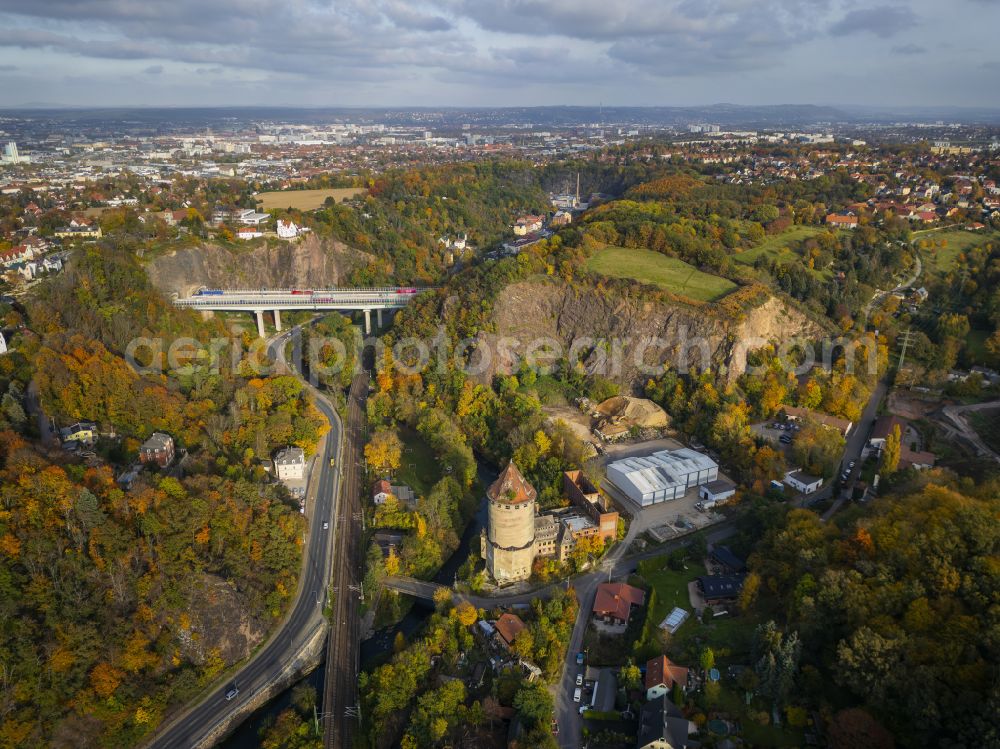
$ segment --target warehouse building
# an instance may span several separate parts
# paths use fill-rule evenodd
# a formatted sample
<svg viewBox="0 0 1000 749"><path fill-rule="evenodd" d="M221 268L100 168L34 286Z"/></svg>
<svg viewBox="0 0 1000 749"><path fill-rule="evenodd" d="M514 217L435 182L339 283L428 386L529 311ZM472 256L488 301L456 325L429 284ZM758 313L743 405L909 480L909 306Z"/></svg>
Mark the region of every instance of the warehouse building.
<svg viewBox="0 0 1000 749"><path fill-rule="evenodd" d="M625 458L611 463L607 466L606 473L607 480L632 501L643 507L657 503L682 498L689 488L706 484L718 478L718 464L709 457L689 448L683 448L671 451L659 451L647 456Z"/></svg>

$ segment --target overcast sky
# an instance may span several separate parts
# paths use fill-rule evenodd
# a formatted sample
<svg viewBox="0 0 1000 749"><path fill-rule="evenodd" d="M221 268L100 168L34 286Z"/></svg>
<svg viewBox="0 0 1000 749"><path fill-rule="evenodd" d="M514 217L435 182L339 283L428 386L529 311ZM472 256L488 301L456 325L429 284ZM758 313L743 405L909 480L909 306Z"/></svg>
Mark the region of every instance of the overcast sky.
<svg viewBox="0 0 1000 749"><path fill-rule="evenodd" d="M0 107L39 103L78 105L502 106L558 104L661 105L816 103L821 104L1000 106L999 0L720 0L230 0L0 0Z"/></svg>

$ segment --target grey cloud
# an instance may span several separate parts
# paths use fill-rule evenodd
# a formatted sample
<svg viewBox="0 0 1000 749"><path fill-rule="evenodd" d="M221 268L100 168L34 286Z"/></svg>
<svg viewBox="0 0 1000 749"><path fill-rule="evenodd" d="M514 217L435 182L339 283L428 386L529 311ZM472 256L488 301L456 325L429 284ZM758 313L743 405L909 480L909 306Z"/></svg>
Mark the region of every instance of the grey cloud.
<svg viewBox="0 0 1000 749"><path fill-rule="evenodd" d="M142 72L148 75L160 75L163 71L163 65L152 65L145 68Z"/></svg>
<svg viewBox="0 0 1000 749"><path fill-rule="evenodd" d="M928 50L924 47L916 44L907 44L895 46L890 50L892 54L897 55L909 56L926 54Z"/></svg>
<svg viewBox="0 0 1000 749"><path fill-rule="evenodd" d="M487 30L538 36L558 36L604 45L610 62L626 63L654 76L688 75L740 67L745 70L772 65L782 52L815 36L817 14L825 14L831 0L800 0L795 5L783 0L761 0L753 3L743 0L507 0L485 3L478 0L442 0L457 14L466 16Z"/></svg>
<svg viewBox="0 0 1000 749"><path fill-rule="evenodd" d="M439 15L429 15L414 10L402 2L396 1L387 3L384 7L385 15L401 28L412 29L429 32L450 30L454 25L447 19Z"/></svg>
<svg viewBox="0 0 1000 749"><path fill-rule="evenodd" d="M192 64L257 70L315 78L333 70L342 75L366 68L386 70L400 64L425 66L421 53L425 49L453 50L460 41L446 18L414 9L400 0L339 0L333 5L307 0L288 0L280 5L262 0L176 0L170 3L121 2L117 0L53 0L41 4L27 0L0 0L0 13L14 13L18 23L0 26L0 47L41 48L101 59L161 59ZM87 23L103 34L116 30L121 39L82 40L79 28ZM46 31L23 27L25 20L46 19Z"/></svg>
<svg viewBox="0 0 1000 749"><path fill-rule="evenodd" d="M842 19L831 26L830 31L834 36L843 36L866 31L882 38L887 38L916 25L917 21L912 11L902 6L878 6L871 8L854 10L847 13Z"/></svg>

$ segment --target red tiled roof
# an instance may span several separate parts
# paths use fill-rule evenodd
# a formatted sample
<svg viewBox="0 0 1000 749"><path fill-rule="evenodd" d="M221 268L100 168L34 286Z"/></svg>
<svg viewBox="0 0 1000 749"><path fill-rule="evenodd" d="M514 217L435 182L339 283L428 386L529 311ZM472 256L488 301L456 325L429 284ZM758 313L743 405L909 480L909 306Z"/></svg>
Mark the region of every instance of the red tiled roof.
<svg viewBox="0 0 1000 749"><path fill-rule="evenodd" d="M493 502L503 502L514 504L536 501L537 493L534 487L526 480L513 462L512 460L487 490L487 495Z"/></svg>
<svg viewBox="0 0 1000 749"><path fill-rule="evenodd" d="M390 494L392 491L392 486L388 480L383 479L375 482L373 489L373 494L376 495L381 493Z"/></svg>
<svg viewBox="0 0 1000 749"><path fill-rule="evenodd" d="M507 644L511 645L518 634L524 630L526 625L518 616L509 613L505 613L500 616L495 625L498 633Z"/></svg>
<svg viewBox="0 0 1000 749"><path fill-rule="evenodd" d="M899 424L901 436L905 433L907 425L906 421L894 415L880 415L876 420L869 439L885 439L892 431L894 426Z"/></svg>
<svg viewBox="0 0 1000 749"><path fill-rule="evenodd" d="M625 583L604 583L598 586L592 613L602 616L609 616L621 621L628 621L630 610L633 605L640 606L644 604L645 592Z"/></svg>
<svg viewBox="0 0 1000 749"><path fill-rule="evenodd" d="M903 445L900 450L899 466L905 468L913 465L928 466L934 466L936 462L936 454L928 451L913 451Z"/></svg>
<svg viewBox="0 0 1000 749"><path fill-rule="evenodd" d="M646 667L645 686L647 690L661 684L665 685L668 689L672 688L674 683L679 683L683 686L687 685L688 668L672 663L664 654L648 661Z"/></svg>

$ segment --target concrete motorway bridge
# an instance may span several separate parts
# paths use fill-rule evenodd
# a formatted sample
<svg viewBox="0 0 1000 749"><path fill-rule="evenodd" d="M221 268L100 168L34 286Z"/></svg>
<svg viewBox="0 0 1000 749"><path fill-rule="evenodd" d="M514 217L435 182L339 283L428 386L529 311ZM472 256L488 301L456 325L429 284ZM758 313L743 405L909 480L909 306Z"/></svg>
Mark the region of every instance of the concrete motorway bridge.
<svg viewBox="0 0 1000 749"><path fill-rule="evenodd" d="M174 306L205 311L248 311L255 314L259 336L264 337L264 312L273 311L276 330L281 331L280 310L360 310L364 312L365 334L371 334L371 311L376 311L378 327L382 326L382 311L402 308L417 295L427 289L408 287L376 287L376 288L299 290L301 289L200 289L192 296L174 298Z"/></svg>

